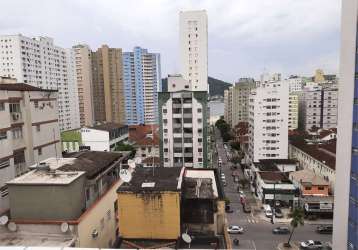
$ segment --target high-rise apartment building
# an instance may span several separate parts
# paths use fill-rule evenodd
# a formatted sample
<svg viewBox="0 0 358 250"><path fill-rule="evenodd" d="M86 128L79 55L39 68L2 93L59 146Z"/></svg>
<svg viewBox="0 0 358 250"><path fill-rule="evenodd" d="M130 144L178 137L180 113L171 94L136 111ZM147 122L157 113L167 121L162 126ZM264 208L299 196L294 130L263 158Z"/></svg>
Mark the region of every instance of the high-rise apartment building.
<svg viewBox="0 0 358 250"><path fill-rule="evenodd" d="M346 0L342 2L341 29L340 71L338 116L339 120L338 125L336 160L336 173L335 192L335 196L333 236L333 249L346 249L353 250L358 249L358 150L358 88L358 63L357 50L358 42L357 38L358 4L357 0Z"/></svg>
<svg viewBox="0 0 358 250"><path fill-rule="evenodd" d="M182 75L168 76L168 92L159 92L159 101L158 101L160 132L161 136L160 145L160 153L161 163L166 167L174 166L177 167L187 166L196 167L207 167L208 163L208 145L207 129L209 121L208 117L209 113L207 105L208 82L207 79L207 43L208 39L207 28L207 18L206 11L186 11L179 14L180 59Z"/></svg>
<svg viewBox="0 0 358 250"><path fill-rule="evenodd" d="M252 91L250 96L249 117L249 156L251 162L257 162L261 159L286 159L288 155L288 114L289 92L289 86L282 81L276 82L272 81L270 82L261 83L259 87Z"/></svg>
<svg viewBox="0 0 358 250"><path fill-rule="evenodd" d="M78 110L76 106L71 106L77 97L77 83L71 75L74 69L68 68L74 66L71 62L71 53L66 54L66 50L55 45L52 38L46 37L29 38L20 34L18 35L6 35L0 36L0 76L6 76L16 78L18 82L22 82L34 86L46 89L53 89L58 91L59 124L62 131L77 128L79 127Z"/></svg>
<svg viewBox="0 0 358 250"><path fill-rule="evenodd" d="M239 123L240 122L248 122L249 114L249 100L250 92L254 89L256 85L254 79L250 78L240 78L238 82L237 81L233 87L232 100L232 122L231 126L233 127Z"/></svg>
<svg viewBox="0 0 358 250"><path fill-rule="evenodd" d="M61 156L61 151L58 119L57 96L57 91L41 89L27 84L17 83L16 79L0 78L0 214L9 208L8 191L6 182L28 171L28 167L49 157Z"/></svg>
<svg viewBox="0 0 358 250"><path fill-rule="evenodd" d="M288 129L290 130L294 130L298 128L299 112L299 94L293 92L291 93L290 91L289 98L289 102L288 125Z"/></svg>
<svg viewBox="0 0 358 250"><path fill-rule="evenodd" d="M289 86L289 93L296 92L302 91L304 81L301 77L295 76L290 76L289 78L284 80Z"/></svg>
<svg viewBox="0 0 358 250"><path fill-rule="evenodd" d="M299 125L300 129L304 130L308 130L314 127L326 129L331 128L335 128L337 125L337 117L338 95L338 89L334 88L322 88L313 90L304 88L303 92L299 96Z"/></svg>
<svg viewBox="0 0 358 250"><path fill-rule="evenodd" d="M161 80L160 59L160 55L157 53L150 53L145 49L136 46L132 52L123 52L123 73L125 97L125 109L126 121L128 125L147 124L153 124L158 122L158 91L160 90Z"/></svg>
<svg viewBox="0 0 358 250"><path fill-rule="evenodd" d="M233 116L232 111L232 107L233 87L229 87L228 89L224 91L224 119L231 127L232 125L232 120Z"/></svg>
<svg viewBox="0 0 358 250"><path fill-rule="evenodd" d="M180 56L181 74L188 82L183 88L194 91L208 91L208 32L207 15L205 10L201 10L199 11L181 11L179 15L179 36Z"/></svg>
<svg viewBox="0 0 358 250"><path fill-rule="evenodd" d="M180 75L168 75L168 92L159 92L159 105L160 115L159 119L161 139L160 142L160 155L162 167L207 167L208 158L207 145L207 95L207 91L187 91L184 86L189 83Z"/></svg>
<svg viewBox="0 0 358 250"><path fill-rule="evenodd" d="M95 52L92 52L92 72L93 94L94 116L95 121L100 122L113 122L123 124L125 123L125 113L124 96L122 54L122 49L118 48L110 48L106 45L104 45Z"/></svg>
<svg viewBox="0 0 358 250"><path fill-rule="evenodd" d="M81 127L86 126L92 126L94 122L94 112L93 101L92 96L93 98L92 75L92 59L91 50L89 46L84 44L80 44L72 47L75 55L75 64L76 76L78 91L79 114L80 124Z"/></svg>

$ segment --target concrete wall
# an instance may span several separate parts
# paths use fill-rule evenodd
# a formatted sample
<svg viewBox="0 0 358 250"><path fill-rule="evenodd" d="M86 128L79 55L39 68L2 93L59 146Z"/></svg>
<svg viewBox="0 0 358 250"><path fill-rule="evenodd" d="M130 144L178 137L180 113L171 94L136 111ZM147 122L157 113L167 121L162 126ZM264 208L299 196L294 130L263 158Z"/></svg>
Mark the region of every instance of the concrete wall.
<svg viewBox="0 0 358 250"><path fill-rule="evenodd" d="M78 226L78 242L75 247L90 247L107 248L111 248L116 239L116 234L117 224L116 219L117 215L115 209L115 204L117 201L117 195L116 190L122 183L121 181L117 181L101 199L86 211L84 215L81 216L81 220ZM98 237L94 238L92 236L93 229L98 231Z"/></svg>
<svg viewBox="0 0 358 250"><path fill-rule="evenodd" d="M87 128L82 128L81 130L82 144L86 146L90 146L91 150L96 151L110 151L109 134L109 132L105 131Z"/></svg>
<svg viewBox="0 0 358 250"><path fill-rule="evenodd" d="M80 216L85 205L85 200L84 186L85 176L83 175L68 185L8 185L10 200L10 210L12 219L41 220L71 220L76 219Z"/></svg>
<svg viewBox="0 0 358 250"><path fill-rule="evenodd" d="M128 238L159 239L177 239L180 235L180 196L178 192L165 192L161 193L148 193L144 194L124 193L118 193L118 214L121 237Z"/></svg>

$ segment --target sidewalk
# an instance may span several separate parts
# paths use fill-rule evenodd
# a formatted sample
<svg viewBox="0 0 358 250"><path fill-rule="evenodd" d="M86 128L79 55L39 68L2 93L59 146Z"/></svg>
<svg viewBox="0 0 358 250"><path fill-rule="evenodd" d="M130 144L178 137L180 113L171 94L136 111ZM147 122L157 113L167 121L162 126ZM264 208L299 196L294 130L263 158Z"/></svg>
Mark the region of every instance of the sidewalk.
<svg viewBox="0 0 358 250"><path fill-rule="evenodd" d="M277 247L278 250L298 250L300 249L299 244L298 242L292 242L294 241L290 242L291 247L287 248L288 247L284 247L284 244L286 243L280 243Z"/></svg>

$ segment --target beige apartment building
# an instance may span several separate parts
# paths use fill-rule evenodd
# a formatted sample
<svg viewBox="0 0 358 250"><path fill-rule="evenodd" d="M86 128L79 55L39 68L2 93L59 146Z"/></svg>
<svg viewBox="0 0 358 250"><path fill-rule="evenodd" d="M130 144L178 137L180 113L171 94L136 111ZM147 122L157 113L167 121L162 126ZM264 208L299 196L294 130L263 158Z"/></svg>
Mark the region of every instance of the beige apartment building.
<svg viewBox="0 0 358 250"><path fill-rule="evenodd" d="M294 130L298 128L299 102L299 94L294 92L289 94L289 110L288 125L288 129L290 130Z"/></svg>
<svg viewBox="0 0 358 250"><path fill-rule="evenodd" d="M57 99L58 95L57 91L41 89L27 84L20 83L16 83L16 79L6 78L0 77L0 214L9 208L8 191L6 182L28 171L28 166L45 159L51 157L61 156L61 151L59 129Z"/></svg>
<svg viewBox="0 0 358 250"><path fill-rule="evenodd" d="M75 61L76 77L78 88L79 109L80 115L80 127L87 126L92 126L94 122L94 112L92 96L93 96L92 77L92 63L91 58L92 58L90 46L84 44L80 44L72 47L74 51L75 55Z"/></svg>
<svg viewBox="0 0 358 250"><path fill-rule="evenodd" d="M240 122L248 122L249 116L249 99L250 91L255 88L255 83L254 79L250 78L240 78L238 82L236 82L233 88L232 99L232 122L231 126L233 127L239 123Z"/></svg>
<svg viewBox="0 0 358 250"><path fill-rule="evenodd" d="M122 49L118 48L110 48L106 45L104 45L96 51L92 53L92 70L93 92L94 117L95 121L99 121L112 122L124 124L125 122L124 89L123 78L122 55Z"/></svg>
<svg viewBox="0 0 358 250"><path fill-rule="evenodd" d="M226 122L232 126L232 101L233 87L229 87L228 89L224 91L224 119Z"/></svg>

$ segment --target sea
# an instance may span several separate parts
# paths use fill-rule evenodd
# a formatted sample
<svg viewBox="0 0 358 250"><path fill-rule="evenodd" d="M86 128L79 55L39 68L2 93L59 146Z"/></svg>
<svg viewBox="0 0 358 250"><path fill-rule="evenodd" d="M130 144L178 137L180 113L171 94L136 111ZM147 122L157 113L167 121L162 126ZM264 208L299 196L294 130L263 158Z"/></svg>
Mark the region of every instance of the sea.
<svg viewBox="0 0 358 250"><path fill-rule="evenodd" d="M224 115L224 103L220 101L211 101L209 102L210 112L210 124L213 124L219 119L221 118L219 117Z"/></svg>

